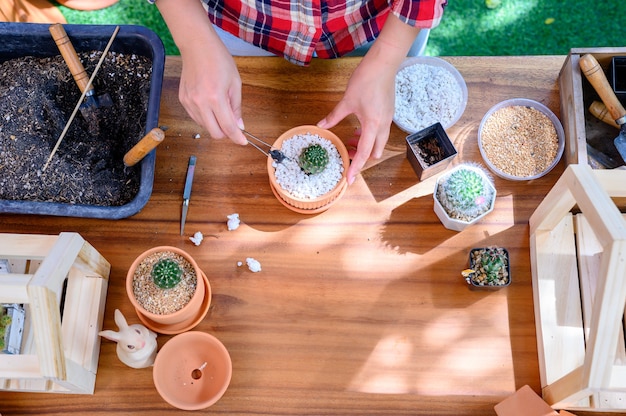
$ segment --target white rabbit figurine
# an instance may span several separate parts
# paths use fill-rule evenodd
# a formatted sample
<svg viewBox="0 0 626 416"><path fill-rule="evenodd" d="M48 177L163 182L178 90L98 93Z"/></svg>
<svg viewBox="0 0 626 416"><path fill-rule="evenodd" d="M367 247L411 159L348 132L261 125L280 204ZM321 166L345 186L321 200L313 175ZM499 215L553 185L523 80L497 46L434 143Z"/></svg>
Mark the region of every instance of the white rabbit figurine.
<svg viewBox="0 0 626 416"><path fill-rule="evenodd" d="M109 340L117 342L116 352L121 362L132 368L144 368L153 366L157 351L157 334L140 324L136 324L128 325L124 316L120 310L116 309L114 314L115 322L119 329L119 332L111 330L104 330L99 332L99 335Z"/></svg>

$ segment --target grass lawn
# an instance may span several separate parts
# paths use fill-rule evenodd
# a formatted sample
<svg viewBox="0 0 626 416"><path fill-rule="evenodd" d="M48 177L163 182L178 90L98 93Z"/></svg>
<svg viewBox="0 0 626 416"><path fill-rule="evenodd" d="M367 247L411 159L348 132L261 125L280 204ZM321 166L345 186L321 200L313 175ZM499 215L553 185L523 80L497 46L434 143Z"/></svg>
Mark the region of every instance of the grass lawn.
<svg viewBox="0 0 626 416"><path fill-rule="evenodd" d="M603 46L618 47L626 46L626 23L622 20L626 13L626 0L598 0L591 2L587 0L488 0L501 2L494 10L487 7L484 0L449 0L442 22L436 29L432 30L426 53L433 56L543 55L566 55L573 47L599 47ZM167 54L175 55L179 53L156 7L143 0L121 0L116 5L97 11L76 11L60 6L61 11L69 23L100 24L137 24L147 26L156 32L164 42Z"/></svg>

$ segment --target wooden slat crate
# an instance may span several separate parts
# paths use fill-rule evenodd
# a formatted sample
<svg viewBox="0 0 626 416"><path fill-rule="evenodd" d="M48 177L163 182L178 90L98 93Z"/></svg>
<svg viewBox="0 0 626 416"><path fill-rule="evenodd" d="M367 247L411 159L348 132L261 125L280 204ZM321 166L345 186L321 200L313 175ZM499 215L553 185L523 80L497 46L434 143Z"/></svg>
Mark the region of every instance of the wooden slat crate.
<svg viewBox="0 0 626 416"><path fill-rule="evenodd" d="M20 355L0 354L0 390L65 393L93 394L100 349L100 338L98 334L102 327L110 265L98 252L77 233L62 233L57 236L40 235L0 234L0 258L9 260L10 274L0 274L0 303L23 303L26 310L26 322Z"/></svg>
<svg viewBox="0 0 626 416"><path fill-rule="evenodd" d="M561 114L561 120L564 130L566 139L564 155L567 164L588 164L587 144L614 158L619 162L621 160L618 153L613 144L613 139L617 136L618 130L596 119L588 110L591 103L599 98L591 86L584 78L579 66L579 58L585 54L592 53L607 74L608 73L612 57L617 56L626 56L626 48L606 47L602 48L581 48L571 49L560 72L558 80L560 94Z"/></svg>
<svg viewBox="0 0 626 416"><path fill-rule="evenodd" d="M623 322L626 297L626 220L614 201L626 197L626 170L593 170L586 164L574 164L569 166L530 218L530 240L533 289L541 383L544 400L555 409L602 411L626 411L626 357Z"/></svg>

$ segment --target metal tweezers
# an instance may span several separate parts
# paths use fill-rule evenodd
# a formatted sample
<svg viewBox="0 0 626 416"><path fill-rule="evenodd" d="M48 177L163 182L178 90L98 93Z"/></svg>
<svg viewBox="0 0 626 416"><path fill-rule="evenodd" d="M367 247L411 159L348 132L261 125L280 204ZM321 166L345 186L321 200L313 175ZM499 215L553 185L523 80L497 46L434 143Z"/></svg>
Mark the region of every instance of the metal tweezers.
<svg viewBox="0 0 626 416"><path fill-rule="evenodd" d="M288 159L288 157L284 155L281 151L276 149L272 150L272 146L264 141L253 135L245 130L241 130L244 134L266 146L270 149L268 152L264 151L260 146L248 140L248 143L254 147L265 155L271 158L278 163L281 163L284 159Z"/></svg>
<svg viewBox="0 0 626 416"><path fill-rule="evenodd" d="M184 229L189 206L194 173L195 171L196 160L196 156L190 156L183 194L182 213L181 218L180 235L182 236L184 233Z"/></svg>

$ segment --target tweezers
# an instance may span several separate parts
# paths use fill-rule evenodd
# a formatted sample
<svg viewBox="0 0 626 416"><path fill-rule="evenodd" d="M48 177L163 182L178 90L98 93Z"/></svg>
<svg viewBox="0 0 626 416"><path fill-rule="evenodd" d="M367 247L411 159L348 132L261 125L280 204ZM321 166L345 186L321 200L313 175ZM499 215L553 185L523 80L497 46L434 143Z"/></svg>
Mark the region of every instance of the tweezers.
<svg viewBox="0 0 626 416"><path fill-rule="evenodd" d="M272 146L268 143L262 140L245 130L242 130L243 133L251 138L264 145L271 149L267 152L258 145L247 139L248 143L254 147L265 155L271 158L278 163L281 163L285 159L289 158L280 151L275 149L271 150Z"/></svg>
<svg viewBox="0 0 626 416"><path fill-rule="evenodd" d="M180 232L181 237L184 233L184 229L189 206L191 192L196 162L196 156L190 156L183 194L182 210Z"/></svg>

